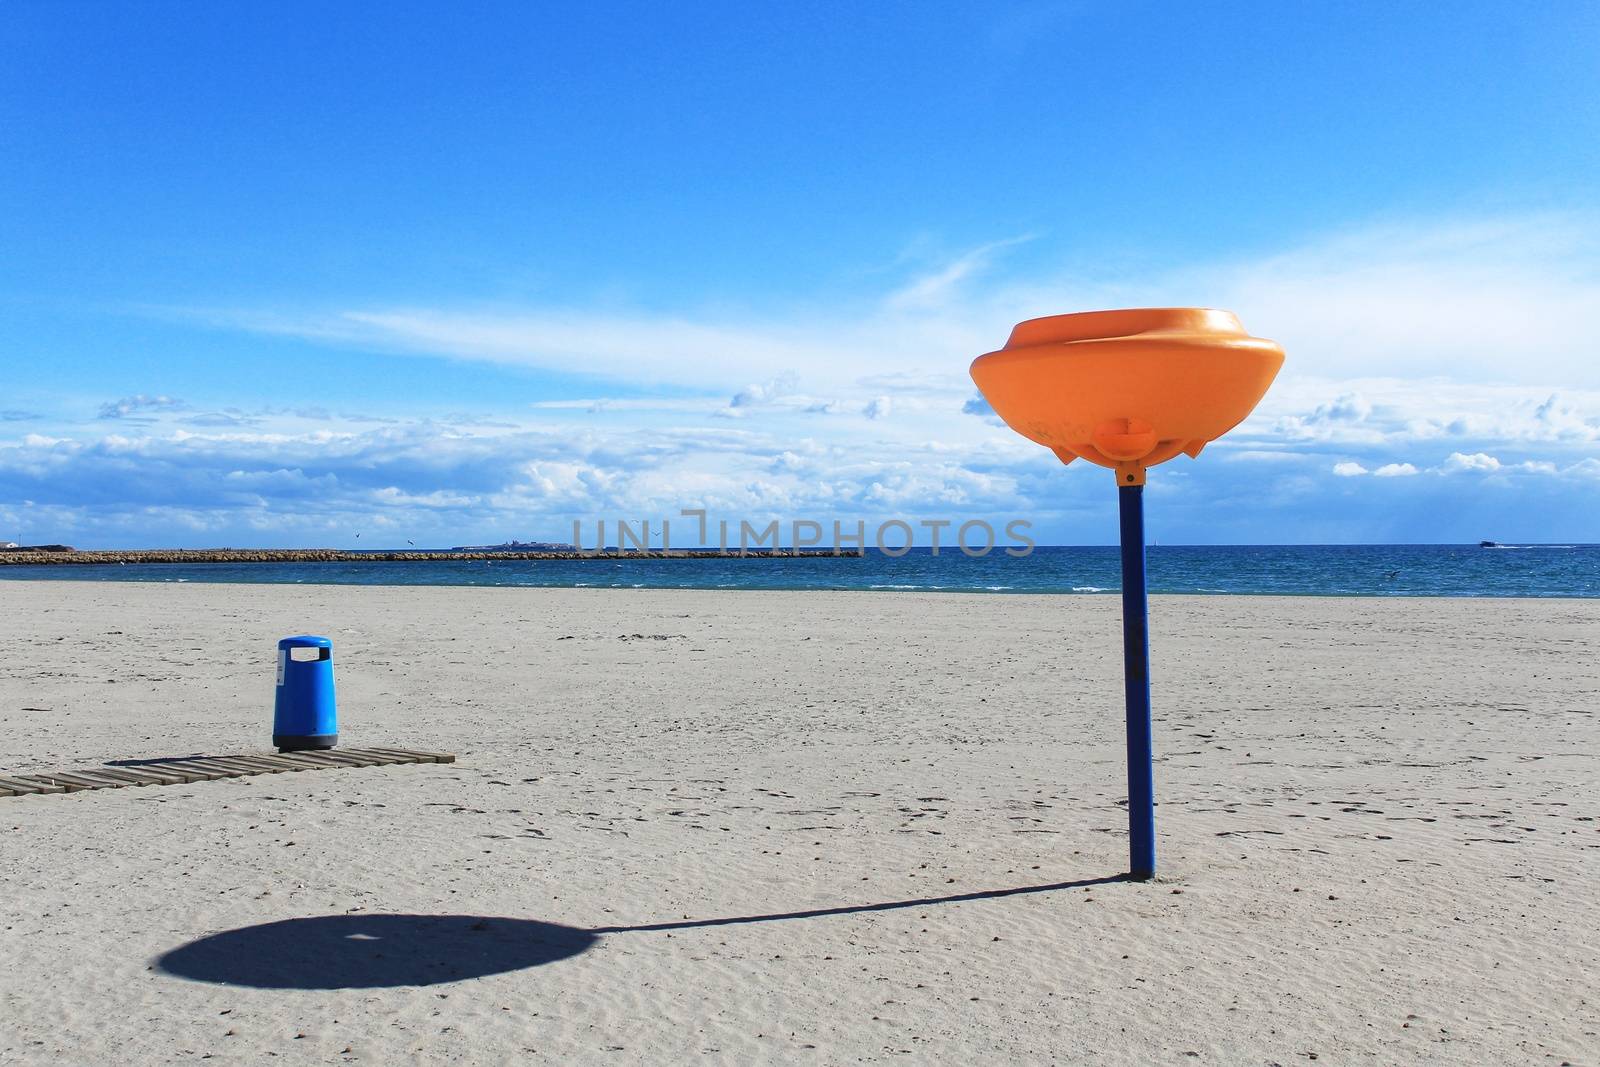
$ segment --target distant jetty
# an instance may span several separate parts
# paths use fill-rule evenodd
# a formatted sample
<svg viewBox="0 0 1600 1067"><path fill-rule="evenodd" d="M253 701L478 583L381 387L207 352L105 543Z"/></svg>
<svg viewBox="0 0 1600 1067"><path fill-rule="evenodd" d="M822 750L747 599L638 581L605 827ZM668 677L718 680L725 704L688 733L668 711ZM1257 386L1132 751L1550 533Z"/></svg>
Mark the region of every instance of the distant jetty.
<svg viewBox="0 0 1600 1067"><path fill-rule="evenodd" d="M745 551L627 550L606 549L602 551L481 549L455 550L355 551L328 549L229 549L77 550L61 546L0 550L0 566L40 565L304 563L364 563L539 560L658 559L795 558L800 557L859 558L865 554L861 549L753 549Z"/></svg>

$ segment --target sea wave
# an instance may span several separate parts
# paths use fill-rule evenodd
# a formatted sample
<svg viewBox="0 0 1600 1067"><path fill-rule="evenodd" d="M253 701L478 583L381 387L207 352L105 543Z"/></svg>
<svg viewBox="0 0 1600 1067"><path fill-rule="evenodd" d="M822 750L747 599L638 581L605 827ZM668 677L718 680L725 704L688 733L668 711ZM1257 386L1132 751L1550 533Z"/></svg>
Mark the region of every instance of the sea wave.
<svg viewBox="0 0 1600 1067"><path fill-rule="evenodd" d="M1042 548L1025 558L972 558L947 552L935 558L926 550L902 559L870 552L864 557L775 560L768 564L707 558L669 563L651 559L539 561L537 567L452 559L371 563L132 564L109 567L69 564L0 565L0 582L9 579L389 585L479 585L626 588L825 589L1012 594L1116 595L1119 572L1115 547ZM1600 545L1565 543L1508 545L1517 558L1462 545L1416 546L1164 546L1150 568L1151 593L1284 595L1600 597Z"/></svg>
<svg viewBox="0 0 1600 1067"><path fill-rule="evenodd" d="M1579 545L1559 544L1535 544L1519 545L1497 544L1483 547L1501 550L1564 550L1577 549Z"/></svg>

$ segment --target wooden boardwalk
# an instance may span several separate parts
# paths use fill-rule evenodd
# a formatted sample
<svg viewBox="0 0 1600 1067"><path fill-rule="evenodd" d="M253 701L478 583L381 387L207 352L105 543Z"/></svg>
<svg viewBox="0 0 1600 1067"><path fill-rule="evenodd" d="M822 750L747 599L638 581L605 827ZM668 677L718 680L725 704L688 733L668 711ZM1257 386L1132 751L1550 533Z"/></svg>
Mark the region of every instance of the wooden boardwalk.
<svg viewBox="0 0 1600 1067"><path fill-rule="evenodd" d="M389 748L342 748L325 750L221 756L178 757L126 762L83 770L0 776L0 797L71 792L137 786L181 784L265 774L421 763L454 763L454 754Z"/></svg>

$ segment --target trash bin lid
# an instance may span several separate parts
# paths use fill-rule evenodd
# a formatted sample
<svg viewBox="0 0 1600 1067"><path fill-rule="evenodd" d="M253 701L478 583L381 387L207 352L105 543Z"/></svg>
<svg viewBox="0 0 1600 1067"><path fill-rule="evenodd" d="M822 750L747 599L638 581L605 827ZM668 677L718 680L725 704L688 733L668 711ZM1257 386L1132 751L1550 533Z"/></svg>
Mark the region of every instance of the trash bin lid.
<svg viewBox="0 0 1600 1067"><path fill-rule="evenodd" d="M299 648L309 648L332 649L332 640L326 637L310 635L299 635L282 638L278 643L278 648L282 649Z"/></svg>

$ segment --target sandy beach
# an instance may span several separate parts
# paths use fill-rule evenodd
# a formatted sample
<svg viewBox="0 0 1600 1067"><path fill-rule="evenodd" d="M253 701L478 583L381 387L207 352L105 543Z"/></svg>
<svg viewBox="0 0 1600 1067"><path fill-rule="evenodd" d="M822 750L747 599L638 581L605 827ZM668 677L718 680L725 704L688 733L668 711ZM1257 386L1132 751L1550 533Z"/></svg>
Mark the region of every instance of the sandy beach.
<svg viewBox="0 0 1600 1067"><path fill-rule="evenodd" d="M0 582L0 773L89 767L116 759L267 750L276 638L306 631L334 639L343 742L455 751L459 763L267 776L193 785L0 799L0 1061L21 1063L226 1062L670 1063L1600 1063L1600 601L1156 597L1152 600L1160 879L1113 881L1126 867L1118 602L1115 597L251 586Z"/></svg>

